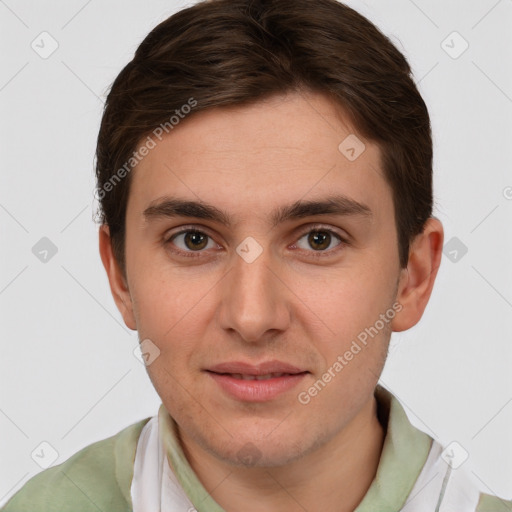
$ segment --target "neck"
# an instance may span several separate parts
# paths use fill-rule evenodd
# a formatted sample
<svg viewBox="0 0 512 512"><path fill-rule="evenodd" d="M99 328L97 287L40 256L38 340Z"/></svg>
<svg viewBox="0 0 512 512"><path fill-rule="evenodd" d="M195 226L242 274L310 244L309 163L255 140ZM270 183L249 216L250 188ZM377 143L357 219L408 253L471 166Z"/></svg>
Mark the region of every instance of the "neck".
<svg viewBox="0 0 512 512"><path fill-rule="evenodd" d="M328 442L296 461L285 466L264 468L242 468L232 466L208 453L189 440L181 438L183 449L190 464L205 488L209 491L214 500L227 512L243 510L246 512L287 510L289 512L317 511L328 512L352 512L363 499L375 476L379 462L385 436L385 432L377 417L377 403L373 395L354 420Z"/></svg>

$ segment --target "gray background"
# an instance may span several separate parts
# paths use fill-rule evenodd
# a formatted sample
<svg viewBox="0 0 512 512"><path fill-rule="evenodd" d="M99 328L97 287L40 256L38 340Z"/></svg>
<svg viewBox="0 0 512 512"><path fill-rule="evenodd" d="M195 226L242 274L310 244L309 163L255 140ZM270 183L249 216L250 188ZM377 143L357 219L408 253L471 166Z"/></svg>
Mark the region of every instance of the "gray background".
<svg viewBox="0 0 512 512"><path fill-rule="evenodd" d="M106 90L146 34L160 21L191 2L164 1L138 2L89 0L57 1L0 0L0 43L3 49L0 76L1 133L0 246L0 304L1 336L0 379L0 504L46 464L62 462L87 444L110 436L137 420L156 414L160 402L140 361L134 355L138 335L126 328L113 302L99 255L93 193L93 154ZM399 397L413 423L446 445L456 440L470 455L462 465L472 471L481 490L512 498L512 231L510 227L512 216L512 74L510 65L512 42L512 0L450 1L374 0L346 2L376 23L408 57L431 114L434 134L436 214L444 224L447 246L431 301L420 324L407 332L393 335L390 355L381 382ZM39 52L51 50L52 39L39 35L46 30L58 44L56 51L45 59L31 47L32 41ZM45 263L33 253L44 249L46 236L58 250L47 254Z"/></svg>

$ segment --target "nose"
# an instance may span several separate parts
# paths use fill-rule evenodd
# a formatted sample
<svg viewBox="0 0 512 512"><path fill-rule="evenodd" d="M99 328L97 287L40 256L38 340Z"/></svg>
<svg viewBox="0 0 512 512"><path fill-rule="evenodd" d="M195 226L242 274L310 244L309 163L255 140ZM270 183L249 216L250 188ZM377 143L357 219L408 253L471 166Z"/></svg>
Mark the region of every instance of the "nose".
<svg viewBox="0 0 512 512"><path fill-rule="evenodd" d="M266 342L272 337L288 328L290 321L290 310L291 304L289 300L292 293L287 286L286 280L282 274L282 268L267 250L263 251L254 261L247 260L235 253L233 257L233 264L230 270L222 281L222 290L218 313L220 325L225 330L238 333L242 340L249 343Z"/></svg>

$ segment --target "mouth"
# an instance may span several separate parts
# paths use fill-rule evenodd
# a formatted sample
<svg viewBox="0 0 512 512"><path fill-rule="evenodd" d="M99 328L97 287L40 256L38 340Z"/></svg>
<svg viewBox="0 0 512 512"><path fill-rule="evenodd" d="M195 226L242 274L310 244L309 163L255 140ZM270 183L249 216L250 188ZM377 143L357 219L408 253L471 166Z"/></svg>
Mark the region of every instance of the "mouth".
<svg viewBox="0 0 512 512"><path fill-rule="evenodd" d="M224 394L237 401L250 402L264 402L269 401L293 389L310 372L280 361L269 361L257 365L253 365L243 362L232 362L220 364L204 370L214 380Z"/></svg>
<svg viewBox="0 0 512 512"><path fill-rule="evenodd" d="M263 375L254 375L237 373L233 374L229 373L220 373L219 375L229 376L235 379L244 380L255 380L259 381L272 379L274 378L278 378L290 375L295 375L297 374L281 373L271 373Z"/></svg>

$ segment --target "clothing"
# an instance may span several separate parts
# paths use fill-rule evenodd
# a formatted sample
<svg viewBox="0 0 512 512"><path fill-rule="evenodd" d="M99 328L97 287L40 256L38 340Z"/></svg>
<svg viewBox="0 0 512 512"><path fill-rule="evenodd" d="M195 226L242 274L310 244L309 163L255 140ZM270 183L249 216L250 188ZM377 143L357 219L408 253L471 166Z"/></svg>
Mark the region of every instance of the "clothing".
<svg viewBox="0 0 512 512"><path fill-rule="evenodd" d="M121 512L224 512L203 487L185 457L177 437L176 425L162 404L154 417L141 420L109 438L89 445L63 463L45 470L31 479L1 510L5 512ZM377 399L379 419L386 427L386 435L376 476L356 512L512 512L512 502L477 492L475 484L461 467L451 470L441 457L441 445L411 424L398 400L379 385L374 393Z"/></svg>

